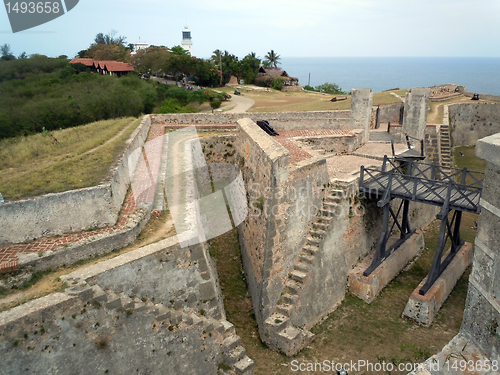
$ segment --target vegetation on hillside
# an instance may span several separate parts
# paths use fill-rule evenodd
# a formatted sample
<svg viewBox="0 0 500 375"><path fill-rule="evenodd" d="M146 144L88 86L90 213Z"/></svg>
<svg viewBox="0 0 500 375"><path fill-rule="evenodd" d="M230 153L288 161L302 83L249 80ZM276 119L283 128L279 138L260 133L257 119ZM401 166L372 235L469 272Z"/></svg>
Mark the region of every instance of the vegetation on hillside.
<svg viewBox="0 0 500 375"><path fill-rule="evenodd" d="M63 129L96 121L127 116L137 117L142 113L151 113L157 104L158 96L154 86L134 75L120 78L84 72L78 74L78 67L71 66L66 58L51 59L44 56L33 56L27 59L19 59L7 61L0 61L0 127L0 139L37 133L47 130Z"/></svg>

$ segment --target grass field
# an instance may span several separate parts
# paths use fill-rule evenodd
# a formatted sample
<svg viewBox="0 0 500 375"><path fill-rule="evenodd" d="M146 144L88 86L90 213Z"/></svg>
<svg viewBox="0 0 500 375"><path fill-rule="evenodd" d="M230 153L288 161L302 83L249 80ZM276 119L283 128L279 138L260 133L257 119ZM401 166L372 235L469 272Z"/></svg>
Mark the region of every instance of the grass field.
<svg viewBox="0 0 500 375"><path fill-rule="evenodd" d="M101 182L105 177L111 165L121 154L126 146L125 142L140 123L140 119L129 118L102 121L78 127L24 137L13 138L0 141L0 191L6 200L15 200L45 194L92 186Z"/></svg>

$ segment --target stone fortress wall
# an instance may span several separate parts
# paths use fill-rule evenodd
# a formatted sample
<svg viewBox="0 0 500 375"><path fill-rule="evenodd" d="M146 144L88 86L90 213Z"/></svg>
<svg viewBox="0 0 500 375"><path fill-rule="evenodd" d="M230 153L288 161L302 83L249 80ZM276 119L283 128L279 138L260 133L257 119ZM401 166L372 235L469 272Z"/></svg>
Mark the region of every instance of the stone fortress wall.
<svg viewBox="0 0 500 375"><path fill-rule="evenodd" d="M35 198L9 202L0 205L0 244L7 243L22 243L45 236L50 236L96 228L106 227L115 224L130 183L129 169L135 170L136 165L129 165L129 156L134 150L143 146L151 125L150 116L145 116L138 128L134 131L127 142L128 146L116 164L111 167L108 180L97 186L41 196Z"/></svg>
<svg viewBox="0 0 500 375"><path fill-rule="evenodd" d="M6 354L5 369L21 369L25 366L34 373L45 373L47 368L64 372L87 373L85 370L122 372L135 367L153 372L166 367L185 373L216 373L219 363L245 374L252 372L253 362L247 357L231 324L226 321L216 271L204 244L181 249L173 238L163 241L68 275L65 279L69 287L64 293L57 293L25 304L0 314L0 350ZM313 339L308 329L337 306L345 296L347 273L378 239L380 222L377 206L358 201L355 186L330 186L325 158L314 158L303 161L291 168L287 150L257 127L250 116L225 114L190 115L150 115L145 121L174 124L200 124L209 122L230 125L237 121L237 133L211 140L202 141L205 155L217 150L215 157L237 164L242 169L250 208L248 219L238 228L244 266L261 338L274 349L293 355ZM488 336L481 349L489 356L498 356L498 348L493 341L492 327L498 331L497 281L494 228L477 235L482 258L475 261L473 275L478 281L472 284L462 330L477 342ZM344 110L339 113L317 112L310 114L255 114L257 119L268 119L276 129L296 129L304 115L304 127L319 129L330 127L366 131L371 126L367 108L371 108L370 93L363 91L358 117ZM490 185L491 194L485 186L486 208L494 216L487 224L496 225L496 188ZM492 158L486 173L494 176L500 162ZM423 126L427 138L433 140L436 127ZM485 316L491 321L491 325L478 327L474 322ZM425 108L417 104L420 109L413 112L412 119L424 117ZM407 129L422 121L408 120L401 125ZM337 207L336 215L324 214L332 204ZM493 152L500 153L493 145L484 148Z"/></svg>
<svg viewBox="0 0 500 375"><path fill-rule="evenodd" d="M240 374L253 374L253 361L247 357L232 324L226 320L216 269L205 244L180 249L176 237L167 239L62 277L69 287L63 293L55 293L14 308L0 314L0 351L2 355L0 374L36 374L59 373L69 374L110 373L119 374L138 373L216 374L220 368L230 369Z"/></svg>

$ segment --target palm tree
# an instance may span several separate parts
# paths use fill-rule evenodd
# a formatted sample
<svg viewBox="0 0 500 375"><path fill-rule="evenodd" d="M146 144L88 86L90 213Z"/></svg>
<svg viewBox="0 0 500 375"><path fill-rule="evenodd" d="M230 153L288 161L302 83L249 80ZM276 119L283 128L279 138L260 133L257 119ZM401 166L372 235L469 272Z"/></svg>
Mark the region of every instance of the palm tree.
<svg viewBox="0 0 500 375"><path fill-rule="evenodd" d="M222 51L218 49L214 51L210 59L210 61L211 61L216 64L219 64L222 54Z"/></svg>
<svg viewBox="0 0 500 375"><path fill-rule="evenodd" d="M274 50L270 50L272 51L268 52L264 59L267 66L277 69L279 64L280 64L279 59L280 61L280 56L275 53Z"/></svg>

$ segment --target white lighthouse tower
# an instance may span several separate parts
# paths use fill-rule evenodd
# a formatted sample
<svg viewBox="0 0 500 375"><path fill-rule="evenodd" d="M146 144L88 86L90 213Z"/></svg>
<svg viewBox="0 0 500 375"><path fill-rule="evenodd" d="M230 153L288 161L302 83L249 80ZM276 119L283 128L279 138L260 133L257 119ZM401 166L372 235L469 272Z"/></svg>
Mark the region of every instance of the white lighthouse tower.
<svg viewBox="0 0 500 375"><path fill-rule="evenodd" d="M192 45L193 43L191 37L191 32L186 26L184 30L182 32L182 40L181 45L192 57Z"/></svg>

